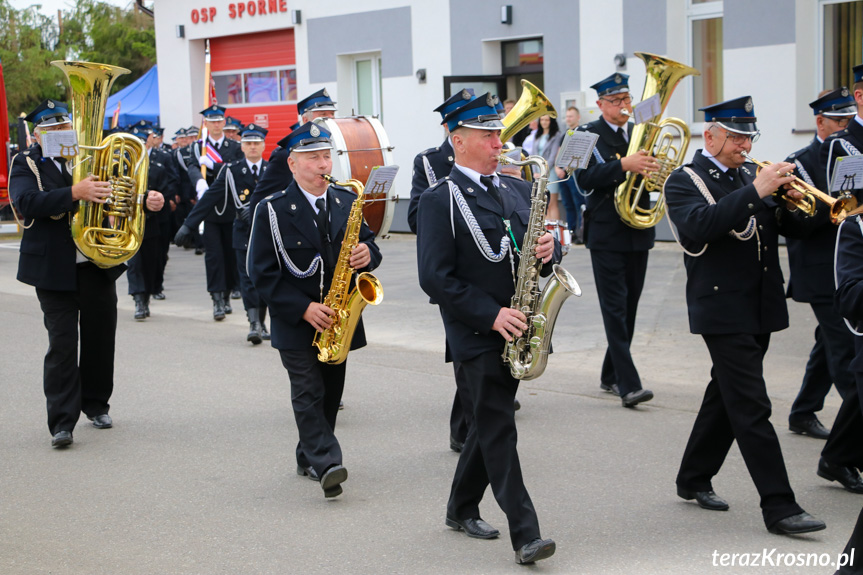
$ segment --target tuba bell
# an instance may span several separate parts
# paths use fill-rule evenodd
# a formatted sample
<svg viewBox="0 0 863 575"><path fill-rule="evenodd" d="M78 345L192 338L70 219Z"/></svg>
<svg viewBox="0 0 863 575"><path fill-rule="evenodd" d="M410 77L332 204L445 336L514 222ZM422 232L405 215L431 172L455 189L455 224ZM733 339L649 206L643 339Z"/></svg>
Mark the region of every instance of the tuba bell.
<svg viewBox="0 0 863 575"><path fill-rule="evenodd" d="M643 150L656 159L660 169L644 177L635 173L629 173L624 183L619 186L614 195L614 206L622 221L634 229L646 229L654 226L662 219L666 208L663 190L664 182L674 169L682 165L690 140L690 133L686 123L677 118L660 119L677 84L685 77L690 75L699 76L700 71L670 59L643 52L634 52L646 65L646 79L641 102L658 94L660 102L660 113L645 122L636 125L631 135L627 155L631 155ZM659 197L652 208L645 208L639 205L644 192L659 192ZM681 141L675 146L677 137Z"/></svg>
<svg viewBox="0 0 863 575"><path fill-rule="evenodd" d="M547 114L552 118L557 118L557 113L554 107L542 91L529 81L522 79L521 83L523 88L522 93L512 109L501 121L505 127L501 132L500 138L503 143L507 142L532 121Z"/></svg>
<svg viewBox="0 0 863 575"><path fill-rule="evenodd" d="M101 139L106 104L111 85L118 76L129 73L128 69L104 64L70 61L53 61L53 65L64 71L71 86L70 112L78 140L78 154L72 158L73 186L91 174L99 180L111 182L111 192L105 203L80 201L71 219L72 238L79 251L101 269L113 267L130 259L140 247L144 232L145 218L144 210L149 162L145 146L137 137L127 134L113 134Z"/></svg>

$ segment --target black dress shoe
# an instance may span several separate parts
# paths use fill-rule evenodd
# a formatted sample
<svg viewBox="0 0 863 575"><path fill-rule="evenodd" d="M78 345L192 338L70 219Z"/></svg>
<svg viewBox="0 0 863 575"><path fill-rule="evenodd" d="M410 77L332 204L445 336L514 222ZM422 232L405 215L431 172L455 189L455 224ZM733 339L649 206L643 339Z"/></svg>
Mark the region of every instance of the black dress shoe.
<svg viewBox="0 0 863 575"><path fill-rule="evenodd" d="M463 530L470 538L491 539L498 537L500 532L479 517L459 520L447 515L445 522L447 526L458 531Z"/></svg>
<svg viewBox="0 0 863 575"><path fill-rule="evenodd" d="M821 457L818 464L817 475L827 480L839 482L844 488L850 492L858 494L863 494L863 480L858 472L855 468L831 464Z"/></svg>
<svg viewBox="0 0 863 575"><path fill-rule="evenodd" d="M296 472L298 476L304 476L314 481L320 481L320 477L312 466L304 467L298 464Z"/></svg>
<svg viewBox="0 0 863 575"><path fill-rule="evenodd" d="M513 405L514 407L514 411L516 411L520 410L521 406L521 405L518 399L516 399L518 398L514 399L514 403Z"/></svg>
<svg viewBox="0 0 863 575"><path fill-rule="evenodd" d="M326 498L334 497L342 493L341 483L342 483L347 479L348 475L347 469L341 465L334 465L325 472L321 478L321 486L324 492Z"/></svg>
<svg viewBox="0 0 863 575"><path fill-rule="evenodd" d="M71 432L63 430L64 431L59 431L55 434L53 436L51 444L53 448L58 448L65 447L73 443L73 437Z"/></svg>
<svg viewBox="0 0 863 575"><path fill-rule="evenodd" d="M701 508L709 510L726 511L729 509L729 504L724 500L716 495L713 490L695 492L685 490L678 486L677 491L678 496L686 500L695 500Z"/></svg>
<svg viewBox="0 0 863 575"><path fill-rule="evenodd" d="M194 252L196 256L197 255L201 255L204 253L204 249L202 248L195 248Z"/></svg>
<svg viewBox="0 0 863 575"><path fill-rule="evenodd" d="M338 409L341 410L345 409L344 408L344 404L343 401L340 400Z"/></svg>
<svg viewBox="0 0 863 575"><path fill-rule="evenodd" d="M155 300L165 300L166 298L165 294L162 292L158 292L160 293L152 294L152 298Z"/></svg>
<svg viewBox="0 0 863 575"><path fill-rule="evenodd" d="M789 420L789 430L795 433L810 436L814 438L826 440L829 436L830 431L824 427L815 415L810 418L795 421Z"/></svg>
<svg viewBox="0 0 863 575"><path fill-rule="evenodd" d="M653 399L654 395L652 391L645 389L641 389L626 394L621 398L623 407L633 407L640 403Z"/></svg>
<svg viewBox="0 0 863 575"><path fill-rule="evenodd" d="M550 557L554 554L556 547L555 542L549 538L544 540L537 538L515 551L516 562L519 564L527 564Z"/></svg>
<svg viewBox="0 0 863 575"><path fill-rule="evenodd" d="M768 532L776 534L800 534L823 530L827 527L824 522L815 518L805 512L782 519L772 526L768 528Z"/></svg>
<svg viewBox="0 0 863 575"><path fill-rule="evenodd" d="M459 453L462 451L464 443L463 441L459 441L454 437L450 435L450 449L455 452Z"/></svg>
<svg viewBox="0 0 863 575"><path fill-rule="evenodd" d="M104 429L111 428L113 424L111 417L107 413L91 417L93 418L88 417L92 422L93 426L99 429Z"/></svg>
<svg viewBox="0 0 863 575"><path fill-rule="evenodd" d="M236 300L241 299L242 295L239 289L233 289L230 293L230 299Z"/></svg>
<svg viewBox="0 0 863 575"><path fill-rule="evenodd" d="M609 384L602 382L600 384L600 389L607 392L611 393L617 396L621 396L620 395L618 384L614 383L613 384Z"/></svg>

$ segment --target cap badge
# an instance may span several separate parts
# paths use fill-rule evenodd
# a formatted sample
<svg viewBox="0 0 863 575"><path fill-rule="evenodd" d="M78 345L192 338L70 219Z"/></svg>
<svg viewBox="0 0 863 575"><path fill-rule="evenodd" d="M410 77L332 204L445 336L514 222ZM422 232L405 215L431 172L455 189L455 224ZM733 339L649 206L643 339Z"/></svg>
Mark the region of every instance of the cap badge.
<svg viewBox="0 0 863 575"><path fill-rule="evenodd" d="M615 74L614 79L615 84L621 84L622 82L622 76L619 74Z"/></svg>
<svg viewBox="0 0 863 575"><path fill-rule="evenodd" d="M309 132L311 136L316 138L320 136L320 130L317 126L313 124L310 128Z"/></svg>
<svg viewBox="0 0 863 575"><path fill-rule="evenodd" d="M55 106L53 102L49 100L47 104L47 107L51 109L53 109Z"/></svg>
<svg viewBox="0 0 863 575"><path fill-rule="evenodd" d="M850 94L848 89L846 88L848 87L843 87L841 92L841 96L844 97L848 97Z"/></svg>
<svg viewBox="0 0 863 575"><path fill-rule="evenodd" d="M211 109L211 110L216 111L218 110L216 109L218 109L216 105L213 105Z"/></svg>
<svg viewBox="0 0 863 575"><path fill-rule="evenodd" d="M493 95L489 94L487 97L487 105L490 107L495 107L497 98Z"/></svg>
<svg viewBox="0 0 863 575"><path fill-rule="evenodd" d="M460 94L462 99L465 100L470 100L470 93L465 89L463 89Z"/></svg>
<svg viewBox="0 0 863 575"><path fill-rule="evenodd" d="M326 89L327 88L324 88L322 93L324 94L322 95L328 98L330 97Z"/></svg>
<svg viewBox="0 0 863 575"><path fill-rule="evenodd" d="M751 98L749 98L746 102L744 106L744 110L748 113L751 113L753 109L753 103Z"/></svg>

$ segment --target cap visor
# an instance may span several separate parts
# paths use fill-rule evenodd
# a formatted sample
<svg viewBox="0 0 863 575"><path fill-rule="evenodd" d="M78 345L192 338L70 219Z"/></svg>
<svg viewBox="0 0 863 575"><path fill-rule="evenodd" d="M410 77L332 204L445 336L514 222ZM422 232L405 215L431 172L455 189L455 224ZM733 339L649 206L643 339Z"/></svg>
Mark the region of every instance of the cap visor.
<svg viewBox="0 0 863 575"><path fill-rule="evenodd" d="M458 127L486 130L503 130L505 127L503 123L499 120L489 120L483 122L465 123L461 123Z"/></svg>
<svg viewBox="0 0 863 575"><path fill-rule="evenodd" d="M856 107L852 106L842 108L823 112L822 115L829 117L849 117L857 114Z"/></svg>
<svg viewBox="0 0 863 575"><path fill-rule="evenodd" d="M324 142L315 142L303 145L299 145L291 149L291 153L298 152L308 152L326 149L333 149L333 144L328 141Z"/></svg>
<svg viewBox="0 0 863 575"><path fill-rule="evenodd" d="M759 132L755 122L735 122L716 120L716 123L731 132L746 135L753 135Z"/></svg>

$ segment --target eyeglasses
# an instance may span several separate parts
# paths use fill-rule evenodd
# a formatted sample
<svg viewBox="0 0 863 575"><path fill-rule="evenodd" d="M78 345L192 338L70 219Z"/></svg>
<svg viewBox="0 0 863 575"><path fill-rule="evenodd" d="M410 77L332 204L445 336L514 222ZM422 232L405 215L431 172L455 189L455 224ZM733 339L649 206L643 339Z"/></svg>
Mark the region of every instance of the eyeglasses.
<svg viewBox="0 0 863 575"><path fill-rule="evenodd" d="M730 132L726 130L722 130L726 136L726 140L730 141L733 145L743 145L747 140L753 143L757 141L760 136L760 131L753 134L742 134Z"/></svg>
<svg viewBox="0 0 863 575"><path fill-rule="evenodd" d="M608 98L600 98L613 106L618 107L625 104L627 105L632 102L632 97L629 95L626 96L612 99Z"/></svg>
<svg viewBox="0 0 863 575"><path fill-rule="evenodd" d="M837 124L840 128L844 128L848 126L851 118L845 117L838 118L836 117L823 116L826 118Z"/></svg>

